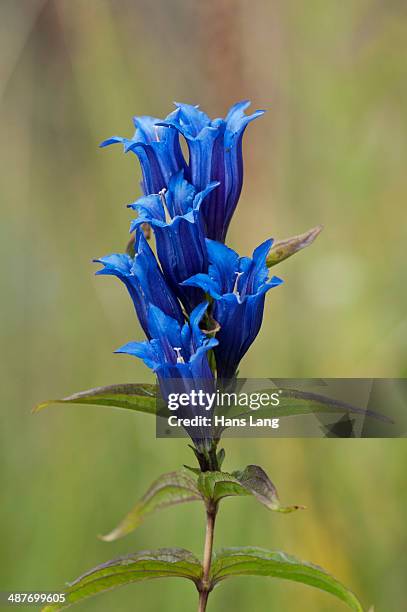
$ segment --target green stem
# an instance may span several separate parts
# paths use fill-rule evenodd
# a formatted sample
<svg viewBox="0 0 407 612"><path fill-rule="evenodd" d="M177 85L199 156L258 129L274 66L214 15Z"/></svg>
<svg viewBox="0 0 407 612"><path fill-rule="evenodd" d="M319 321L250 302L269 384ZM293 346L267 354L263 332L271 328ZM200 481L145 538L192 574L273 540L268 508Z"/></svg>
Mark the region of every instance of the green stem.
<svg viewBox="0 0 407 612"><path fill-rule="evenodd" d="M204 550L203 561L203 569L202 578L198 589L199 593L199 599L198 612L205 612L209 594L212 589L210 574L211 568L214 534L215 522L217 511L217 504L209 502L207 506L207 515L206 530Z"/></svg>

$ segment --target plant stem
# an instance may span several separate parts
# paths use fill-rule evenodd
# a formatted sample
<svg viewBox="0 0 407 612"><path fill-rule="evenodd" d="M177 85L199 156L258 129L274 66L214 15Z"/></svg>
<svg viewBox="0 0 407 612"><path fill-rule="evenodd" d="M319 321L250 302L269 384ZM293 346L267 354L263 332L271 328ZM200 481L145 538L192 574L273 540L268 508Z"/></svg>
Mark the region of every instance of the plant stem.
<svg viewBox="0 0 407 612"><path fill-rule="evenodd" d="M203 561L203 572L201 581L199 587L199 599L198 612L205 612L209 594L212 589L210 577L214 534L215 522L217 511L217 504L212 503L208 503L206 512L207 516L206 530Z"/></svg>
<svg viewBox="0 0 407 612"><path fill-rule="evenodd" d="M206 608L207 600L208 600L209 592L200 591L199 599L198 612L205 612Z"/></svg>

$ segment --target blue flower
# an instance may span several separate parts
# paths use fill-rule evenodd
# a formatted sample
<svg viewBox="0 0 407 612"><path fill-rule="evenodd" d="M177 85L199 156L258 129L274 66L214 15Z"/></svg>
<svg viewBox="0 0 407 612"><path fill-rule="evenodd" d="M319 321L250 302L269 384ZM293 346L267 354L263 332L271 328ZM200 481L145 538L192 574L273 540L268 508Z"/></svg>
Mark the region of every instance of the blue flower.
<svg viewBox="0 0 407 612"><path fill-rule="evenodd" d="M131 231L137 230L142 223L149 223L153 228L155 234L158 257L166 280L172 290L182 302L188 313L204 298L201 290L180 285L185 280L191 276L201 272L206 272L208 265L204 230L200 208L203 201L217 187L217 183L208 184L203 191L197 193L196 189L183 178L182 170L169 179L168 190L162 190L160 194L155 194L142 197L129 206L139 213L138 218L131 223Z"/></svg>
<svg viewBox="0 0 407 612"><path fill-rule="evenodd" d="M145 195L157 193L162 189L166 188L172 175L187 166L181 150L178 133L160 125L161 120L150 116L142 116L133 118L136 130L132 139L115 136L102 142L100 146L104 147L116 143L122 143L125 152L132 151L137 155L140 163L143 178L141 187ZM171 122L174 111L165 119Z"/></svg>
<svg viewBox="0 0 407 612"><path fill-rule="evenodd" d="M189 393L193 391L201 390L205 393L214 393L215 389L214 376L208 362L207 353L219 343L216 339L207 337L202 331L199 326L208 306L206 302L197 306L191 313L189 321L183 325L154 306L150 306L148 314L148 328L150 340L142 342L130 342L115 352L132 355L142 359L147 366L154 371L157 376L163 398L167 403L170 393ZM210 446L210 429L205 427L185 428L198 447L203 445ZM201 403L199 407L191 405L180 406L177 413L179 417L191 417L202 414L204 407Z"/></svg>
<svg viewBox="0 0 407 612"><path fill-rule="evenodd" d="M242 189L243 176L242 140L245 129L250 122L265 112L259 109L250 115L245 115L244 111L250 105L250 101L242 101L232 106L225 119L216 119L212 120L196 106L185 104L177 104L177 110L168 117L161 124L172 128L186 139L189 150L189 164L187 178L193 184L197 191L201 191L212 181L218 181L221 185L206 200L202 208L206 230L206 237L223 242Z"/></svg>
<svg viewBox="0 0 407 612"><path fill-rule="evenodd" d="M132 139L115 136L100 143L102 147L122 142L125 152L133 151L139 159L143 176L142 188L145 195L158 194L163 188L168 189L171 178L183 169L185 178L192 184L197 192L201 192L213 181L219 182L219 188L210 194L202 206L204 224L207 237L224 242L228 228L242 189L243 174L242 140L245 129L250 122L265 112L259 109L249 116L244 111L250 105L250 101L242 101L232 106L225 119L218 118L213 120L196 106L185 104L177 104L177 109L171 113L163 120L154 117L144 116L134 118L136 130ZM179 133L186 139L189 150L189 160L187 164L182 152L179 139Z"/></svg>
<svg viewBox="0 0 407 612"><path fill-rule="evenodd" d="M264 307L265 295L268 290L281 284L282 280L275 276L269 279L266 258L273 241L267 240L254 250L252 259L245 257L240 258L236 252L224 245L218 242L207 240L208 259L210 263L207 274L198 274L183 283L184 285L199 287L213 298L213 318L221 325L216 337L220 344L214 348L218 378L223 379L233 378L241 360L256 337L261 327Z"/></svg>
<svg viewBox="0 0 407 612"><path fill-rule="evenodd" d="M136 253L133 259L128 254L112 254L94 261L101 263L104 267L96 272L97 275L113 275L119 278L126 286L133 301L139 321L147 336L149 336L147 314L150 303L156 306L166 314L177 320L181 324L185 321L179 302L167 285L153 253L141 231L137 238Z"/></svg>

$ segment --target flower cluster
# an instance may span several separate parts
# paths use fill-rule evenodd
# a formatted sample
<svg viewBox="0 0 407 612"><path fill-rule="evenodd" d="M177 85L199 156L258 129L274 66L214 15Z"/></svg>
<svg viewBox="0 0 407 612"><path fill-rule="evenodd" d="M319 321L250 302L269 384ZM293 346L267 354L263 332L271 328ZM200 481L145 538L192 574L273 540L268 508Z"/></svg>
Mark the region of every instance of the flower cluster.
<svg viewBox="0 0 407 612"><path fill-rule="evenodd" d="M140 357L156 374L164 394L169 394L172 380L180 380L187 388L204 381L206 385L213 386L216 378L223 380L236 378L239 363L258 334L262 321L266 291L282 283L275 275L270 280L266 260L273 241L268 239L254 250L252 258L242 257L224 244L228 228L242 189L243 177L242 139L247 125L265 111L259 110L248 116L244 113L250 102L244 101L233 105L225 118L212 120L196 106L176 103L176 109L164 119L142 116L134 119L136 129L133 138L113 137L103 142L101 146L122 142L125 152L132 151L137 157L141 167L143 196L128 206L139 214L131 224L131 232L135 233L134 254L114 254L96 260L104 266L96 274L115 275L125 284L133 301L138 318L147 338L145 342L131 342L117 351ZM152 250L144 234L146 225L153 229L157 256ZM186 142L188 156L183 155L181 139Z"/></svg>

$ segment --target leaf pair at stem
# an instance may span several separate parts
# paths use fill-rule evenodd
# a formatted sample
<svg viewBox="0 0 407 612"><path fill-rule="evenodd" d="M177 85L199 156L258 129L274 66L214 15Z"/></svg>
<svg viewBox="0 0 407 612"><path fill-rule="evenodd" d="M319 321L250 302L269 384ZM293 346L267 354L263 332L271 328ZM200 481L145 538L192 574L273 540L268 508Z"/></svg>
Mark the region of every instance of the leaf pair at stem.
<svg viewBox="0 0 407 612"><path fill-rule="evenodd" d="M70 584L66 590L66 602L46 606L42 612L53 612L105 591L131 583L155 578L172 577L186 578L193 581L199 593L199 612L205 612L209 593L223 580L229 577L247 575L274 577L302 583L320 589L337 597L357 612L363 612L362 606L354 594L322 568L279 551L270 551L254 547L227 548L216 552L212 552L215 519L221 499L228 497L252 496L269 510L287 514L303 506L282 506L275 487L262 468L254 465L248 465L245 469L229 473L218 470L212 471L202 471L197 468L190 468L162 475L151 486L146 493L115 529L100 538L105 541L116 540L132 532L151 514L166 507L193 501L205 502L207 517L207 526L204 556L202 564L190 551L178 548L162 548L155 551L143 551L120 557L94 568ZM88 404L117 407L152 414L156 414L156 386L147 384L124 384L92 389L56 401L57 403ZM279 410L286 415L309 414L318 412L359 411L347 405L338 405L330 399L304 392L287 389L284 394ZM216 462L221 467L225 453L221 448L216 455ZM35 407L37 412L55 401L49 401ZM379 417L366 411L367 415Z"/></svg>
<svg viewBox="0 0 407 612"><path fill-rule="evenodd" d="M252 496L269 510L287 513L303 507L299 506L281 506L275 486L261 467L249 464L244 470L229 474L225 472L206 472L196 475L185 469L160 476L151 486L143 497L114 530L101 538L106 541L112 541L127 535L135 529L152 513L166 507L193 501L204 501L207 514L207 528L203 564L188 550L177 548L165 548L154 551L144 551L124 556L94 568L70 584L66 590L66 603L46 606L42 612L54 612L102 592L131 583L155 578L176 577L189 579L194 583L199 593L199 612L205 611L209 593L223 580L230 577L248 575L275 577L294 581L316 587L339 598L353 610L361 612L362 608L353 593L332 576L319 567L282 552L253 547L226 548L212 553L215 518L220 501L225 497L242 496Z"/></svg>
<svg viewBox="0 0 407 612"><path fill-rule="evenodd" d="M223 472L205 472L196 477L185 469L161 475L151 486L143 497L126 516L116 528L106 535L100 538L105 541L114 541L130 533L135 529L152 513L166 507L193 501L203 501L207 504L217 504L221 499L231 496L253 496L262 504L271 510L286 513L304 507L300 506L293 506L285 507L281 506L276 489L264 471L259 466L249 465L243 471L230 474Z"/></svg>
<svg viewBox="0 0 407 612"><path fill-rule="evenodd" d="M154 551L144 551L124 556L101 565L88 572L70 584L66 591L67 603L46 606L42 612L53 612L82 601L87 598L117 587L132 583L155 578L183 578L191 580L198 587L201 579L202 569L200 562L190 551L178 548L165 548ZM317 566L299 560L294 557L281 552L275 552L253 547L224 548L213 554L211 572L211 588L215 587L224 579L235 576L262 576L286 579L316 587L338 597L354 611L362 612L362 608L355 596L333 577Z"/></svg>

